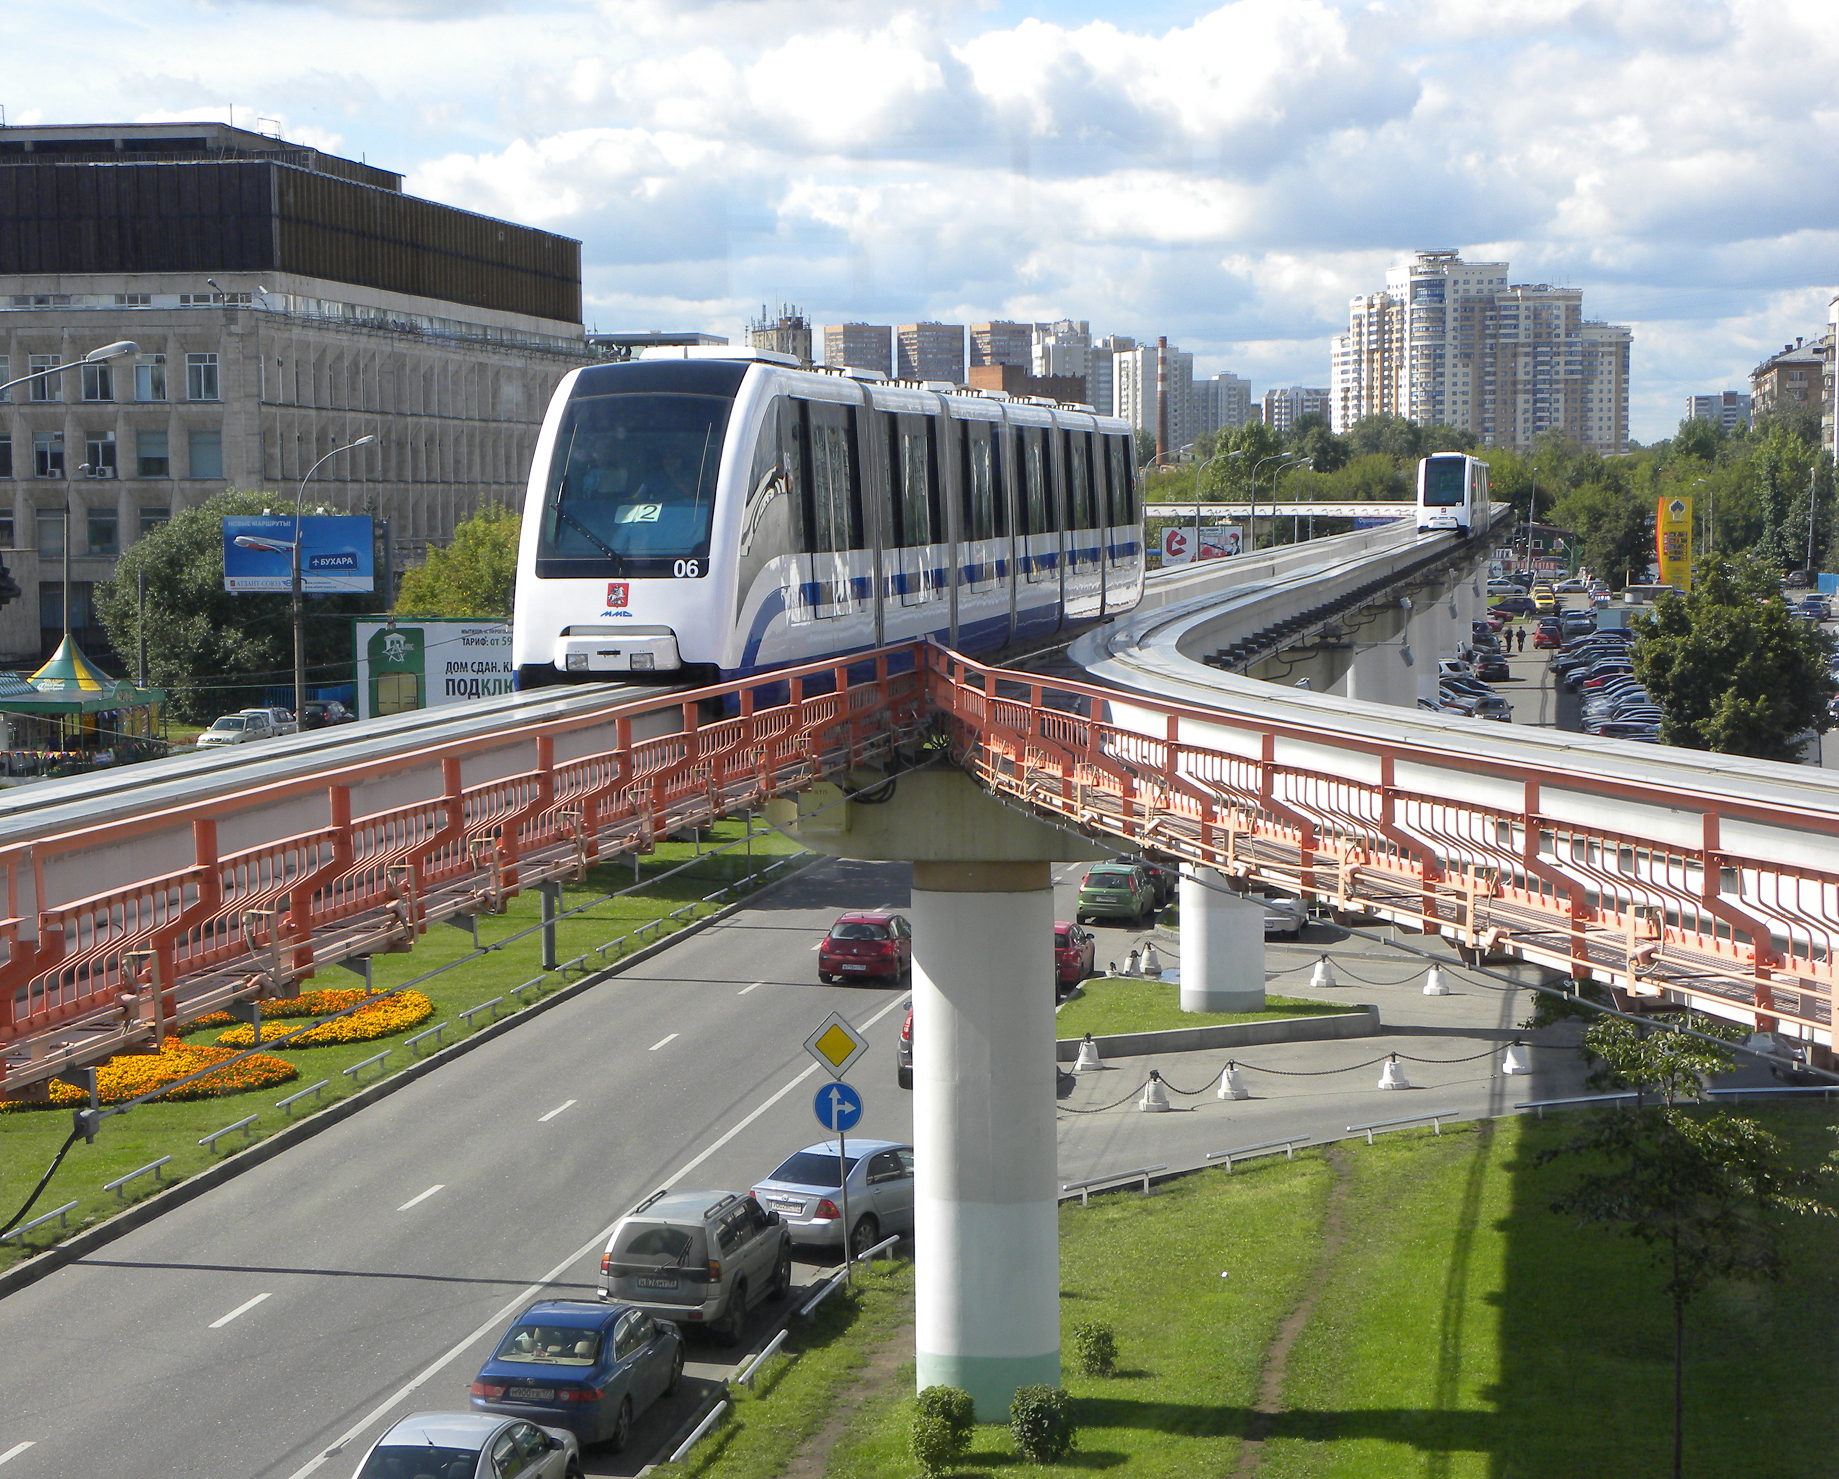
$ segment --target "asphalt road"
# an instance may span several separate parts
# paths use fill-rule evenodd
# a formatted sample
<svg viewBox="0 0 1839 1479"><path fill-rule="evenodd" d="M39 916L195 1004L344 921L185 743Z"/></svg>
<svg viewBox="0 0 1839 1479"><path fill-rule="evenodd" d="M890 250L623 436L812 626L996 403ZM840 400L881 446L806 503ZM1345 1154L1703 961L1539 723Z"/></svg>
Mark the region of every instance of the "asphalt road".
<svg viewBox="0 0 1839 1479"><path fill-rule="evenodd" d="M815 942L839 909L908 904L906 867L832 862L806 870L757 905L528 1022L323 1133L0 1302L0 1464L7 1479L78 1474L348 1476L373 1437L407 1411L463 1407L476 1367L519 1308L538 1294L593 1297L598 1254L615 1219L658 1186L744 1189L791 1151L823 1137L809 1104L821 1081L801 1043L833 1006L869 1033L874 1047L851 1076L866 1100L863 1133L910 1138L912 1097L894 1086L894 1049L907 994L894 986L822 987L815 982ZM1312 926L1304 942L1271 947L1272 990L1305 995L1308 964L1328 949L1348 972L1332 998L1380 1002L1391 1038L1261 1049L1250 1101L1219 1101L1210 1093L1225 1053L1123 1062L1081 1080L1059 1109L1059 1164L1064 1181L1146 1164L1201 1165L1207 1152L1292 1133L1341 1134L1346 1124L1433 1108L1483 1114L1563 1091L1571 1053L1536 1054L1537 1079L1502 1081L1498 1057L1525 999L1452 974L1454 997L1422 998L1420 969L1368 935ZM590 1474L632 1474L648 1460L737 1356L692 1336L684 1391L642 1418L626 1455L588 1454ZM1208 1087L1169 1115L1140 1114L1133 1105L1081 1114L1130 1093L1152 1066L1181 1088ZM1377 1068L1348 1068L1390 1050L1438 1062L1407 1069L1430 1093L1377 1093ZM1122 960L1144 932L1098 929L1098 961ZM1058 869L1059 917L1070 917L1080 866ZM752 1329L766 1330L785 1307L765 1306ZM800 1283L827 1271L799 1265Z"/></svg>

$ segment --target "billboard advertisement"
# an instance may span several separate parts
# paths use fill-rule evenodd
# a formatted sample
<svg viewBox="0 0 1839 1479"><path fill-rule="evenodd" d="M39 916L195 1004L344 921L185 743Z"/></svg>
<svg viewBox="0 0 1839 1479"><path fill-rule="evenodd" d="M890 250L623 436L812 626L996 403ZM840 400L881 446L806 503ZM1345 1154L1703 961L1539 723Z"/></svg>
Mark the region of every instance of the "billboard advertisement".
<svg viewBox="0 0 1839 1479"><path fill-rule="evenodd" d="M1204 526L1200 529L1199 558L1203 560L1237 555L1241 552L1242 528L1236 525ZM1162 565L1167 566L1189 563L1194 559L1194 530L1192 525L1170 525L1162 531Z"/></svg>
<svg viewBox="0 0 1839 1479"><path fill-rule="evenodd" d="M361 515L304 515L300 520L302 590L307 594L330 594L374 591L374 571L372 518ZM223 530L225 591L232 593L289 593L291 586L295 520L289 516L225 516Z"/></svg>
<svg viewBox="0 0 1839 1479"><path fill-rule="evenodd" d="M1659 583L1671 586L1683 592L1691 590L1692 526L1692 500L1688 497L1669 497L1659 499L1656 516L1656 555Z"/></svg>
<svg viewBox="0 0 1839 1479"><path fill-rule="evenodd" d="M357 707L360 718L459 704L471 699L509 693L514 688L510 624L476 619L394 618L364 618L353 621L357 678Z"/></svg>

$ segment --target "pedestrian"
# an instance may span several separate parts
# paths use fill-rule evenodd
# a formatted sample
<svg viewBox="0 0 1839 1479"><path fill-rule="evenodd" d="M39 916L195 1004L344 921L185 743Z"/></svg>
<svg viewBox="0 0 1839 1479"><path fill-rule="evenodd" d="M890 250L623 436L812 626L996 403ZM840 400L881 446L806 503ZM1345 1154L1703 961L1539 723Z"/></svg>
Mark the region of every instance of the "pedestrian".
<svg viewBox="0 0 1839 1479"><path fill-rule="evenodd" d="M1518 651L1523 654L1525 648L1526 634L1524 626L1521 626L1517 632L1517 637Z"/></svg>

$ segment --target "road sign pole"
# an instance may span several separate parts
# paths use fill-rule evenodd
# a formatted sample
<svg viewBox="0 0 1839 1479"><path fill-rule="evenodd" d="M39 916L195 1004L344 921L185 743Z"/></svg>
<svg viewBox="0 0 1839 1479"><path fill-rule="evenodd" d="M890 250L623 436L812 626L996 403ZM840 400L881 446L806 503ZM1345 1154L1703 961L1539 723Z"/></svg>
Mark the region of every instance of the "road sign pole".
<svg viewBox="0 0 1839 1479"><path fill-rule="evenodd" d="M847 1184L846 1133L839 1128L837 1132L839 1140L839 1162L845 1279L846 1286L853 1286L853 1255ZM842 1118L839 1112L835 1122L840 1126Z"/></svg>

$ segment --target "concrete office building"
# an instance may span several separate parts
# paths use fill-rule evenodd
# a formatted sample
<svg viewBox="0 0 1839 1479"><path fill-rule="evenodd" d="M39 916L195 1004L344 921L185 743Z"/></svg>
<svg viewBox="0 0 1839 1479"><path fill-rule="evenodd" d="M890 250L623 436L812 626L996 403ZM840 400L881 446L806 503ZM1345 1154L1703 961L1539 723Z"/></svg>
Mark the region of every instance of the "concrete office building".
<svg viewBox="0 0 1839 1479"><path fill-rule="evenodd" d="M323 453L369 433L377 443L324 463L308 491L308 503L388 518L398 563L412 563L484 504L521 501L539 425L552 389L567 370L598 357L582 337L579 242L403 195L398 174L215 123L0 128L0 333L0 380L71 361L110 341L134 340L139 357L63 372L17 388L0 409L0 542L28 603L52 642L62 630L61 552L66 498L73 542L72 623L89 646L102 640L89 613L92 586L111 577L119 551L175 512L227 487L291 489Z"/></svg>
<svg viewBox="0 0 1839 1479"><path fill-rule="evenodd" d="M782 305L777 316L769 316L767 308L763 304L760 318L748 324L748 340L751 348L789 355L807 367L813 362L813 341L810 327L801 310L794 306Z"/></svg>
<svg viewBox="0 0 1839 1479"><path fill-rule="evenodd" d="M858 323L839 324L824 327L824 365L838 368L851 367L872 370L891 377L893 370L893 326Z"/></svg>
<svg viewBox="0 0 1839 1479"><path fill-rule="evenodd" d="M1343 432L1364 415L1401 415L1425 425L1444 424L1473 432L1483 444L1528 449L1541 434L1554 431L1606 455L1627 451L1630 329L1584 318L1581 289L1510 283L1505 262L1463 262L1454 250L1420 251L1390 271L1384 291L1351 299L1348 332L1331 343L1329 396L1334 428Z"/></svg>
<svg viewBox="0 0 1839 1479"><path fill-rule="evenodd" d="M969 365L974 366L1015 365L1031 371L1034 363L1033 348L1036 325L1005 320L970 325Z"/></svg>
<svg viewBox="0 0 1839 1479"><path fill-rule="evenodd" d="M1685 419L1709 421L1727 435L1751 423L1752 395L1727 391L1719 393L1689 396Z"/></svg>
<svg viewBox="0 0 1839 1479"><path fill-rule="evenodd" d="M947 382L955 386L965 384L965 331L963 325L922 322L899 326L897 333L897 378L907 380Z"/></svg>

